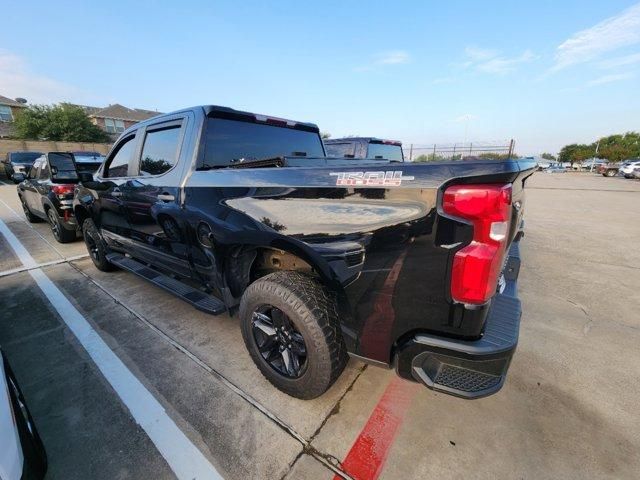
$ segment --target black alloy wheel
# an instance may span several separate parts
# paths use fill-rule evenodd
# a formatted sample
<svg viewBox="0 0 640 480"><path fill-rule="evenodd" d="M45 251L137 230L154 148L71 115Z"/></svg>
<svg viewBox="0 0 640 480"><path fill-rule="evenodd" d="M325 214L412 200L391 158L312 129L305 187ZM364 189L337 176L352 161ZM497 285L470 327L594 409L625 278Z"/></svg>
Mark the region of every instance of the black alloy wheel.
<svg viewBox="0 0 640 480"><path fill-rule="evenodd" d="M99 248L97 242L93 237L91 232L85 232L84 237L87 249L93 261L100 261L100 253Z"/></svg>
<svg viewBox="0 0 640 480"><path fill-rule="evenodd" d="M94 264L99 270L107 272L115 270L117 267L108 261L106 257L108 253L105 243L101 236L92 219L88 218L83 221L82 233L87 250Z"/></svg>
<svg viewBox="0 0 640 480"><path fill-rule="evenodd" d="M279 374L292 379L298 378L303 375L307 365L307 354L306 345L302 336L284 312L277 308L270 305L263 305L252 313L252 333L260 354L267 364Z"/></svg>

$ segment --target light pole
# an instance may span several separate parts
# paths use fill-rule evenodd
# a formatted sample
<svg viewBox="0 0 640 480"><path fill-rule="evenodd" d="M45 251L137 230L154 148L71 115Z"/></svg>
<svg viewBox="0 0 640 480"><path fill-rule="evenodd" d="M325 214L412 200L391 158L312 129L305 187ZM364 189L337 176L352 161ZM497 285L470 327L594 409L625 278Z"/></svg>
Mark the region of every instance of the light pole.
<svg viewBox="0 0 640 480"><path fill-rule="evenodd" d="M592 159L590 171L592 174L595 162L595 157L596 159L599 150L599 146L600 140L598 140L596 146L594 158Z"/></svg>

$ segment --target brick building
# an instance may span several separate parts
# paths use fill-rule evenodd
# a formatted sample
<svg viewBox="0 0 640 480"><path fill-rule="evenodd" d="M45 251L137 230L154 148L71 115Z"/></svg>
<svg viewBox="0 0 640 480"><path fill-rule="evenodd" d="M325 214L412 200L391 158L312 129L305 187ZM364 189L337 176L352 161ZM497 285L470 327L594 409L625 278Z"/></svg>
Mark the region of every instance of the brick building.
<svg viewBox="0 0 640 480"><path fill-rule="evenodd" d="M92 122L111 135L113 139L130 126L136 123L160 114L160 112L141 109L132 109L119 104L113 104L106 107L97 107L81 105L74 105L83 109ZM0 138L5 137L10 137L13 132L12 124L15 119L16 115L20 109L26 108L25 104L0 95Z"/></svg>
<svg viewBox="0 0 640 480"><path fill-rule="evenodd" d="M25 104L0 95L0 138L11 136L13 131L12 124L18 111L26 107Z"/></svg>
<svg viewBox="0 0 640 480"><path fill-rule="evenodd" d="M127 128L136 123L160 114L160 112L141 109L132 109L119 104L114 104L103 108L79 105L78 106L83 108L93 123L110 134L115 138Z"/></svg>

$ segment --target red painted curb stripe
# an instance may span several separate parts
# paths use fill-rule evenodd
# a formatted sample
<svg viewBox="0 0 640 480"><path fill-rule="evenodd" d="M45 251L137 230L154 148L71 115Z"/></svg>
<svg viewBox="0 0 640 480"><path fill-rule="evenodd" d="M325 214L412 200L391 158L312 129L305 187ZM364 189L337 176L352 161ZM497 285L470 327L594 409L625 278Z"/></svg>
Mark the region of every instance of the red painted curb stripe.
<svg viewBox="0 0 640 480"><path fill-rule="evenodd" d="M414 383L394 377L389 384L370 416L366 424L351 448L342 464L344 471L357 480L374 480L378 478L383 468L394 440L404 420L406 413L419 386ZM334 480L341 480L339 476L335 475Z"/></svg>

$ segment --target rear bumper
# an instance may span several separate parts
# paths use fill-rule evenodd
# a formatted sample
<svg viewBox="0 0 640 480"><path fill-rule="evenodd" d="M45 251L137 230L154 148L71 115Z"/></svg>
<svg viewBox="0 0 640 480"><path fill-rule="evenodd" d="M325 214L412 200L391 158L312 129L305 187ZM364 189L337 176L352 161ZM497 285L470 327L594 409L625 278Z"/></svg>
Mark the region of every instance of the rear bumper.
<svg viewBox="0 0 640 480"><path fill-rule="evenodd" d="M396 351L395 366L399 376L422 383L428 388L456 396L469 399L479 398L493 394L500 390L505 381L507 372L518 341L521 312L521 305L517 295L517 280L520 266L519 243L515 241L510 248L508 260L504 272L505 285L504 290L493 298L487 317L483 336L479 340L471 341L459 340L427 334L418 334L401 345Z"/></svg>

